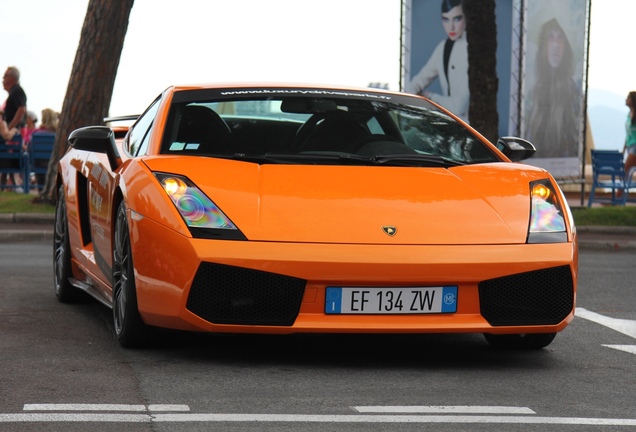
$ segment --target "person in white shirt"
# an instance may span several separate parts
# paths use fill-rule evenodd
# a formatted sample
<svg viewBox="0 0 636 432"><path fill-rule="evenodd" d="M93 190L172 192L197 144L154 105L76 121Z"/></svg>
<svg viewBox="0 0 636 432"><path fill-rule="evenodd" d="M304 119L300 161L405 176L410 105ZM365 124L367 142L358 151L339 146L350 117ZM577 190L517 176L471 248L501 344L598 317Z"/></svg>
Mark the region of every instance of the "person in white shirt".
<svg viewBox="0 0 636 432"><path fill-rule="evenodd" d="M430 99L448 109L463 120L468 122L468 114L470 95L468 81L468 61L466 27L466 21L462 5L462 0L442 0L442 24L448 37L439 43L426 64L411 80L406 92L422 95ZM426 89L438 77L443 94L430 92Z"/></svg>

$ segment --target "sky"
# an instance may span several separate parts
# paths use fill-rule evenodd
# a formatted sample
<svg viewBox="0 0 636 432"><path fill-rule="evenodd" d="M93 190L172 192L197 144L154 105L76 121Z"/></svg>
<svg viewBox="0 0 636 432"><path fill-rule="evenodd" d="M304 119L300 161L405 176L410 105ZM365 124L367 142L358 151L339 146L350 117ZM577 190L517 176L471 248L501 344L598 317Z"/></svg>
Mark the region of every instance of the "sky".
<svg viewBox="0 0 636 432"><path fill-rule="evenodd" d="M373 81L387 82L395 90L399 85L400 0L231 0L181 0L178 4L172 0L135 0L120 62L111 104L110 115L139 114L159 93L172 84L249 81L283 81L340 84L364 86ZM21 84L26 91L28 108L38 113L44 108L61 109L89 0L21 0L3 3L0 19L0 40L4 41L1 58L6 66L15 65L21 70ZM0 89L0 103L6 99L6 92Z"/></svg>
<svg viewBox="0 0 636 432"><path fill-rule="evenodd" d="M388 83L392 90L399 90L400 32L400 0L179 0L135 0L120 62L109 115L139 114L163 89L173 84L250 81L343 84L363 87L372 82ZM17 66L21 72L21 84L27 93L29 109L39 114L45 108L61 110L89 0L4 0L0 17L0 38L3 42L0 67ZM592 0L588 87L623 95L636 88L636 57L625 52L636 11L636 0ZM0 104L6 99L7 93L0 88Z"/></svg>

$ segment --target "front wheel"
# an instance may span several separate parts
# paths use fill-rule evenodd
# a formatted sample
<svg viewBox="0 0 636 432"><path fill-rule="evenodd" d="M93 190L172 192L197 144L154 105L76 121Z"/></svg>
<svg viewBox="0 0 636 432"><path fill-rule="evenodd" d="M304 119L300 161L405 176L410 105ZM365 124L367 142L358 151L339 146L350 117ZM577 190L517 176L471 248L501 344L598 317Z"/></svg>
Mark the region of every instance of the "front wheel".
<svg viewBox="0 0 636 432"><path fill-rule="evenodd" d="M118 209L115 222L113 258L113 319L115 333L118 341L122 346L130 348L141 346L147 340L148 332L148 327L143 321L138 310L133 263L125 202L122 202Z"/></svg>
<svg viewBox="0 0 636 432"><path fill-rule="evenodd" d="M485 333L484 336L488 343L492 346L497 348L512 349L542 349L549 345L556 338L556 333L519 334L491 334Z"/></svg>

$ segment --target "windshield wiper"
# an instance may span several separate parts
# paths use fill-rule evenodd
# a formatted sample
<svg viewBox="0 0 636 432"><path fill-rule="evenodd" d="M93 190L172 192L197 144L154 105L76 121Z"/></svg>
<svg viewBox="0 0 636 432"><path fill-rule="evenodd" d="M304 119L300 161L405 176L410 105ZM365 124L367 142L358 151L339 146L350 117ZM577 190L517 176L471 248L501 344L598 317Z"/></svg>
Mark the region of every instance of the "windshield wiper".
<svg viewBox="0 0 636 432"><path fill-rule="evenodd" d="M306 152L304 153L280 153L250 154L236 153L228 157L233 159L263 164L268 163L281 164L288 163L321 164L336 164L340 163L357 164L376 164L373 160L369 158L346 153L328 152Z"/></svg>
<svg viewBox="0 0 636 432"><path fill-rule="evenodd" d="M428 167L432 166L439 167L446 167L463 165L463 163L447 158L435 155L407 154L396 155L362 156L348 153L330 152L304 152L302 153L280 153L252 154L236 153L230 156L221 156L243 161L264 164L270 163L277 164L294 163L298 162L308 164L337 164L368 165L409 166Z"/></svg>
<svg viewBox="0 0 636 432"><path fill-rule="evenodd" d="M403 154L399 155L387 155L375 156L371 158L375 163L383 165L402 166L438 166L447 167L464 165L464 163L446 157L435 155L410 154Z"/></svg>

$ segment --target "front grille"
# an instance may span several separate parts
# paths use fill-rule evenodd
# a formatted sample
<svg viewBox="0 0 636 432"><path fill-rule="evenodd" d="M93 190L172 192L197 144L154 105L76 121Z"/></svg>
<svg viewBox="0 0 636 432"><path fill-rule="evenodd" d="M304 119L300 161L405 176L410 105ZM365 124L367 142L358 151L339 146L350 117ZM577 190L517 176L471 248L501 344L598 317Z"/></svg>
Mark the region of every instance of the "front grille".
<svg viewBox="0 0 636 432"><path fill-rule="evenodd" d="M574 291L572 275L568 265L507 276L481 282L479 286L480 307L482 316L493 326L537 325L555 325L562 321L572 311L574 299Z"/></svg>
<svg viewBox="0 0 636 432"><path fill-rule="evenodd" d="M193 313L210 322L220 324L292 326L300 309L306 281L301 279L255 270L211 263L202 263L197 272L191 288L186 307Z"/></svg>

